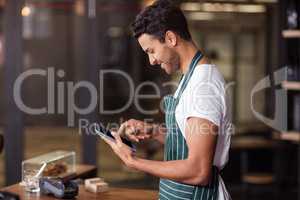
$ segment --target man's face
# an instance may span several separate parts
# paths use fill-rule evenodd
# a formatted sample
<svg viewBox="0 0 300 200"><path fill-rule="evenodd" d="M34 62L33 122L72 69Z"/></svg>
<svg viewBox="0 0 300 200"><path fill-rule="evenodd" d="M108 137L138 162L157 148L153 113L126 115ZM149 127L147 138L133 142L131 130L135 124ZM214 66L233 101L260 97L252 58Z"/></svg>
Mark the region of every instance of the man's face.
<svg viewBox="0 0 300 200"><path fill-rule="evenodd" d="M165 43L161 43L158 39L148 34L142 34L138 39L138 41L143 50L147 53L149 60L150 64L153 65L160 65L162 69L166 71L167 74L171 74L179 69L179 57L174 48L166 42Z"/></svg>

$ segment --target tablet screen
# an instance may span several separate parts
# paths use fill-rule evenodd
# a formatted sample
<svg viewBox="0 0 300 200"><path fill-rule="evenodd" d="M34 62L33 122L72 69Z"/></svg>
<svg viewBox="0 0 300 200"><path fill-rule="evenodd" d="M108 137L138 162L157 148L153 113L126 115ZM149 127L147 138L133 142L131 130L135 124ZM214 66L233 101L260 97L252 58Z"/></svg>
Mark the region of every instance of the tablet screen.
<svg viewBox="0 0 300 200"><path fill-rule="evenodd" d="M99 123L95 123L94 125L95 133L101 136L106 137L106 138L114 141L115 139L110 130L106 129L103 125ZM122 137L121 138L123 143L130 147L131 149L135 151L136 149L132 142Z"/></svg>

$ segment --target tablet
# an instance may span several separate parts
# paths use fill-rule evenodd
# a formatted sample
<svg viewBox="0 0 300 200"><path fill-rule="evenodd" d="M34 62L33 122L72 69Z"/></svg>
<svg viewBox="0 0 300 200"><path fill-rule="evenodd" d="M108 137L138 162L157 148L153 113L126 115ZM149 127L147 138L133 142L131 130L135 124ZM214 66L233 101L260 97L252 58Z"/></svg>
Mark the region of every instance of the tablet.
<svg viewBox="0 0 300 200"><path fill-rule="evenodd" d="M106 129L101 123L94 123L93 125L95 133L101 137L104 137L110 140L115 142L115 139L110 130ZM132 149L131 150L135 152L136 150L136 148L134 144L130 141L122 137L121 138L122 142L128 146L128 147Z"/></svg>

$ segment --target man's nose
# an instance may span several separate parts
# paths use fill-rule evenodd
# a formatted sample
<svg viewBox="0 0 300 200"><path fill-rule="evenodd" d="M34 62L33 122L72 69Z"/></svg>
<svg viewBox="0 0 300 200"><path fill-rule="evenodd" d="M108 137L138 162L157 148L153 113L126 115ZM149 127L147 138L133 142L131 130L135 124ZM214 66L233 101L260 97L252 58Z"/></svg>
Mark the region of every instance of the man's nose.
<svg viewBox="0 0 300 200"><path fill-rule="evenodd" d="M149 56L150 64L153 65L157 65L158 64L157 59L154 58L154 56Z"/></svg>

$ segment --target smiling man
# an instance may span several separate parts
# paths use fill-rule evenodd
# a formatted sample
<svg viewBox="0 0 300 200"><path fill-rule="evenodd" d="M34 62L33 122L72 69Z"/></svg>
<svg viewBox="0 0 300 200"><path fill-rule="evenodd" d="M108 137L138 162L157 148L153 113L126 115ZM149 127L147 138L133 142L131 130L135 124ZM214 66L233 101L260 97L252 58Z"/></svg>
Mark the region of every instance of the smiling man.
<svg viewBox="0 0 300 200"><path fill-rule="evenodd" d="M161 128L155 124L149 124L142 121L133 119L122 124L115 136L116 142L104 139L127 166L151 174L160 178L159 191L159 198L174 200L180 199L215 200L226 200L230 198L221 177L220 172L227 163L230 144L231 130L231 122L226 92L225 81L215 65L209 63L209 61L202 53L193 41L189 32L186 20L181 10L176 6L165 0L159 0L152 5L144 9L136 18L132 26L134 34L143 50L147 53L151 65L159 65L168 74L180 71L183 75L175 94L164 98L165 118L166 128ZM122 135L137 142L151 138L156 139L165 145L164 161L153 161L136 157L121 140Z"/></svg>

